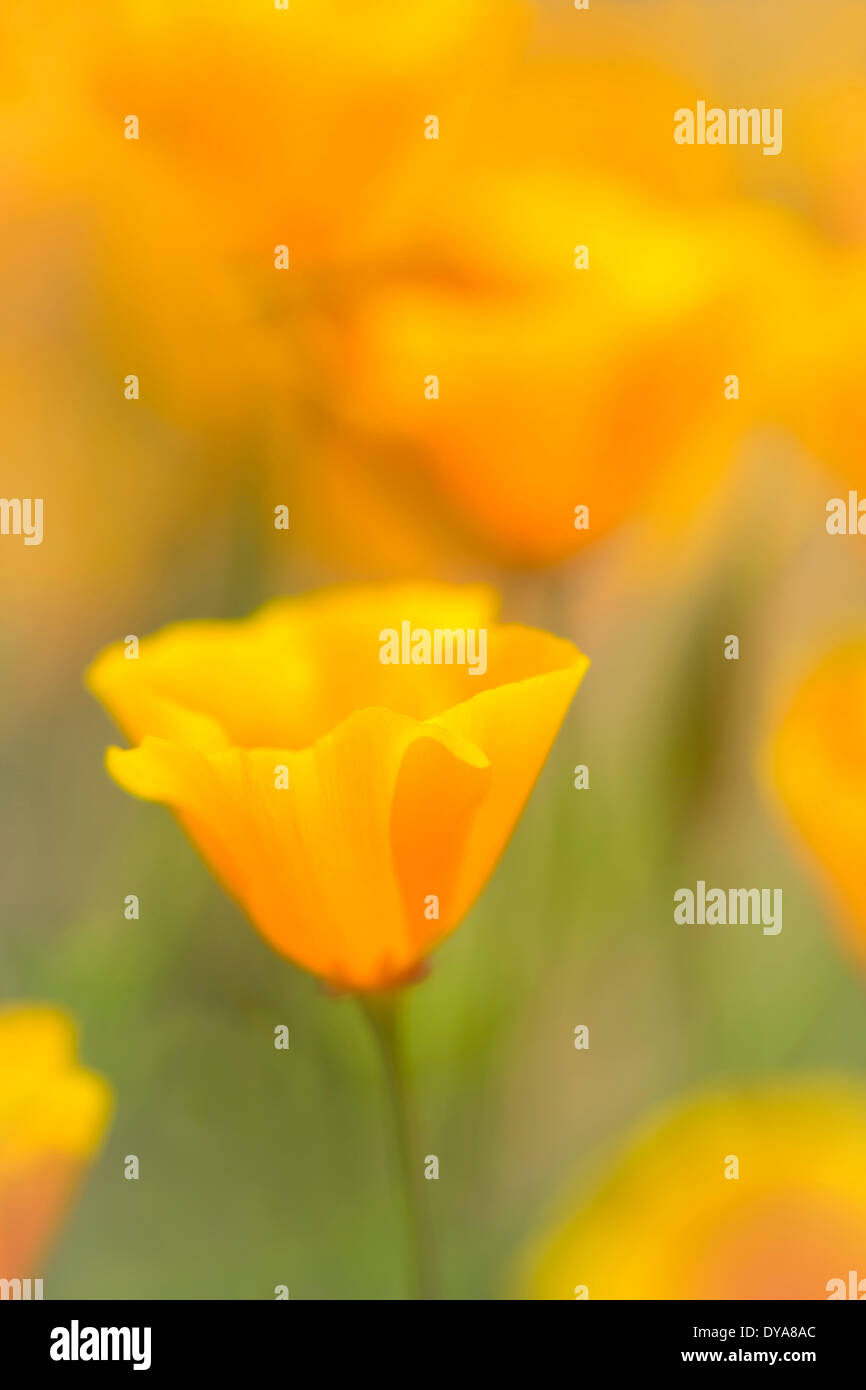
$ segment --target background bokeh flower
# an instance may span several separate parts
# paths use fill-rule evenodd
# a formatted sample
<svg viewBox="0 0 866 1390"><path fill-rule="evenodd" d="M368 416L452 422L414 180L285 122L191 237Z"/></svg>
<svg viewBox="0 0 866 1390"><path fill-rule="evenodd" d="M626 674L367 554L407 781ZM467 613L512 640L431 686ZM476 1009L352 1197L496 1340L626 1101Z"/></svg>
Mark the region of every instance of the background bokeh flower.
<svg viewBox="0 0 866 1390"><path fill-rule="evenodd" d="M866 960L866 805L863 792L866 769L866 639L848 641L825 654L794 693L774 730L770 760L774 787L794 827L814 856L849 943L862 962Z"/></svg>
<svg viewBox="0 0 866 1390"><path fill-rule="evenodd" d="M850 1270L861 1268L866 1229L866 1091L851 1081L792 1077L783 1081L707 1093L687 1101L646 1125L594 1190L556 1228L531 1259L527 1290L538 1299L574 1299L579 1285L591 1299L827 1299L829 1280L842 1279L847 1287Z"/></svg>
<svg viewBox="0 0 866 1390"><path fill-rule="evenodd" d="M188 521L196 501L218 517L245 473L265 495L294 495L303 546L326 564L412 575L420 555L439 570L483 564L535 565L561 561L624 522L664 518L664 540L689 528L756 420L808 426L802 406L814 374L795 348L812 340L789 307L813 279L833 291L814 310L823 320L845 311L846 292L816 246L791 256L786 216L796 215L797 197L779 200L773 182L744 186L727 150L700 165L669 138L672 105L714 80L711 36L675 5L609 6L578 39L575 18L520 0L437 5L375 0L351 7L301 3L285 14L239 3L125 3L91 9L82 25L58 18L49 43L24 6L11 5L10 123L34 167L13 170L20 208L12 242L47 238L55 205L73 226L77 261L99 267L82 282L72 324L118 391L115 450L130 423L166 424L186 446L180 471L166 458L153 529ZM119 386L132 369L141 374L142 400L129 411ZM733 409L722 394L730 371L743 376L742 398ZM121 120L133 108L143 123L140 141L124 140ZM591 270L574 270L574 245L588 245ZM289 246L290 270L274 271L274 248ZM572 524L577 504L590 506L589 531ZM424 380L439 374L441 399L425 399ZM423 138L429 112L441 121L438 141ZM66 76L43 95L61 53ZM136 507L140 533L151 509Z"/></svg>
<svg viewBox="0 0 866 1390"><path fill-rule="evenodd" d="M57 1236L84 1173L100 1147L112 1107L111 1089L103 1078L84 1068L76 1058L76 1032L70 1019L58 1008L20 1004L0 1009L0 1277L10 1279L45 1278L44 1259Z"/></svg>

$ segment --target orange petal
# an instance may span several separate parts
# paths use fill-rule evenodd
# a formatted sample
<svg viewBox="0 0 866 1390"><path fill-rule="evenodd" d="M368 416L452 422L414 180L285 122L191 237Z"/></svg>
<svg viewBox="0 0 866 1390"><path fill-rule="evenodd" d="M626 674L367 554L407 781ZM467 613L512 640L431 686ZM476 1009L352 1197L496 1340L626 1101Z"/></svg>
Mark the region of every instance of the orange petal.
<svg viewBox="0 0 866 1390"><path fill-rule="evenodd" d="M233 750L212 754L147 737L138 750L109 750L109 771L127 791L172 805L209 865L275 949L340 988L381 989L411 974L434 935L446 930L446 922L429 924L407 909L407 892L414 870L407 866L402 883L395 869L391 838L394 801L406 812L424 802L427 827L440 820L436 837L426 842L414 864L415 877L430 877L430 892L453 881L462 847L461 828L488 785L487 761L476 747L440 729L379 708L356 713L308 750ZM280 767L288 769L288 787L278 786ZM416 751L415 744L436 745L435 751Z"/></svg>

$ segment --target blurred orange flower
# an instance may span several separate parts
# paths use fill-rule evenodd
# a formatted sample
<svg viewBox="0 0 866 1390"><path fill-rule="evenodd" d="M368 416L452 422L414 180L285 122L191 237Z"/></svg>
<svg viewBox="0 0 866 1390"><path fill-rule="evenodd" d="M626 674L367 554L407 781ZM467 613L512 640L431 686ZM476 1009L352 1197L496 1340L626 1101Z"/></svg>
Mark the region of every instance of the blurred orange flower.
<svg viewBox="0 0 866 1390"><path fill-rule="evenodd" d="M150 453L163 460L153 521L138 468L122 481L142 523L126 549L190 521L193 499L218 497L251 472L277 501L291 495L309 545L367 572L433 573L477 557L520 565L549 565L637 517L676 537L711 493L746 428L757 420L792 425L823 455L847 461L858 432L859 293L810 247L791 245L789 221L759 183L775 163L678 148L671 137L672 111L714 79L719 33L678 6L610 6L590 26L571 10L545 9L525 0L297 0L286 13L239 0L114 0L52 21L49 34L22 0L8 0L2 92L14 193L11 246L3 245L21 325L10 334L16 361L37 325L32 362L45 362L31 291L15 295L24 267L37 287L45 281L43 244L65 228L50 330L82 380L69 390L58 432L62 453L76 443L95 489L118 495L112 471L118 447L144 453L150 438L128 421L160 425ZM42 470L58 450L38 398L13 421ZM68 467L49 468L50 489L65 512L81 507ZM130 411L119 384L134 371L143 397ZM74 402L98 397L100 426ZM123 118L134 112L140 139L123 139ZM742 397L725 399L725 377L738 374ZM273 252L286 245L290 267L276 271ZM588 268L574 268L574 247L587 246ZM425 139L428 119L439 120L438 139Z"/></svg>
<svg viewBox="0 0 866 1390"><path fill-rule="evenodd" d="M277 499L291 489L308 543L384 572L417 573L419 553L431 571L478 554L511 564L548 564L575 552L648 507L657 488L666 527L677 531L712 488L756 407L754 310L765 290L759 274L778 260L773 230L748 223L750 205L721 161L686 161L670 137L671 114L701 63L687 35L673 73L643 50L643 20L630 12L595 17L590 36L575 13L553 19L525 0L386 0L298 0L286 14L234 0L119 2L95 8L52 37L72 75L53 83L43 30L14 2L15 118L34 133L44 187L55 190L97 275L86 276L86 322L114 380L140 372L144 406L199 432L223 468L252 459ZM726 374L742 374L744 399L732 405L723 395ZM86 225L69 193L70 168L88 197ZM122 138L126 111L141 119L140 140ZM57 135L40 141L48 101ZM275 246L288 247L289 269L274 269ZM588 269L575 269L575 247L587 247ZM438 139L424 138L430 116L439 120ZM439 377L438 399L424 393L429 377Z"/></svg>
<svg viewBox="0 0 866 1390"><path fill-rule="evenodd" d="M356 294L404 254L406 215L430 166L431 143L423 137L430 102L445 129L465 120L467 106L484 111L491 86L527 24L525 0L393 0L295 0L288 12L235 0L108 0L74 16L54 15L49 35L20 0L9 0L6 37L8 122L39 167L13 170L29 201L54 197L63 209L87 267L80 328L94 333L117 381L129 370L141 374L144 400L219 442L227 427L259 433L263 415L290 407L293 421L319 387L306 338L306 317ZM275 249L288 248L288 273L275 270ZM139 120L136 140L123 138L127 113Z"/></svg>
<svg viewBox="0 0 866 1390"><path fill-rule="evenodd" d="M673 474L681 486L665 491L668 524L676 530L710 492L759 405L749 372L759 348L749 310L758 289L753 266L772 260L777 225L717 207L711 216L673 211L633 189L600 179L510 165L464 169L459 200L440 198L426 219L432 249L427 267L369 286L333 325L320 324L316 340L349 474L364 469L380 482L365 510L359 510L357 491L347 491L341 534L413 488L433 493L481 552L514 564L550 564L596 541L649 506ZM743 376L743 399L732 402L724 396L728 372ZM317 473L300 486L327 487ZM430 527L426 505L415 529ZM330 496L328 516L333 523L337 497Z"/></svg>
<svg viewBox="0 0 866 1390"><path fill-rule="evenodd" d="M48 1244L64 1217L86 1166L101 1144L112 1106L110 1087L101 1077L83 1068L76 1060L76 1034L71 1020L58 1009L37 1005L18 1005L0 1009L0 1279L42 1278L40 1263Z"/></svg>
<svg viewBox="0 0 866 1390"><path fill-rule="evenodd" d="M636 1136L598 1188L559 1220L530 1256L525 1284L531 1297L542 1299L822 1299L841 1296L838 1281L848 1289L850 1270L866 1277L866 1089L841 1079L790 1079L743 1089L707 1092L664 1114Z"/></svg>
<svg viewBox="0 0 866 1390"><path fill-rule="evenodd" d="M485 587L433 586L358 587L277 601L244 622L180 624L144 641L135 660L118 645L101 654L89 671L88 684L137 747L108 751L109 772L131 793L170 805L217 876L276 950L339 988L357 990L385 989L415 974L428 953L465 915L497 861L526 800L588 662L571 643L532 629L495 624L495 595ZM433 664L421 664L422 647L408 664L383 664L390 629L402 635L405 622L411 633L452 634L454 664ZM483 643L486 657L469 665L470 642ZM461 632L467 664L459 665Z"/></svg>
<svg viewBox="0 0 866 1390"><path fill-rule="evenodd" d="M816 860L840 910L840 920L846 924L846 937L861 961L866 964L866 740L866 640L861 639L839 646L826 655L797 691L774 734L770 756L770 778L801 837Z"/></svg>

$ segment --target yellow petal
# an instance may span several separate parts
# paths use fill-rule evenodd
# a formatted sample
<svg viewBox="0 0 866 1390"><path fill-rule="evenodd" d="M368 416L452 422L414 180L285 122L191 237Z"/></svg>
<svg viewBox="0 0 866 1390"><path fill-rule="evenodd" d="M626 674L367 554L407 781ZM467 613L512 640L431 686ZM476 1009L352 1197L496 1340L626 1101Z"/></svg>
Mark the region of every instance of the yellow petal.
<svg viewBox="0 0 866 1390"><path fill-rule="evenodd" d="M123 643L105 650L89 669L87 683L132 741L149 734L204 748L307 747L358 708L382 706L423 720L476 693L483 682L458 666L382 665L379 633L411 617L414 627L484 628L493 621L497 605L495 593L486 586L433 585L359 586L274 601L243 622L205 622L176 624L141 642L137 659L126 659Z"/></svg>

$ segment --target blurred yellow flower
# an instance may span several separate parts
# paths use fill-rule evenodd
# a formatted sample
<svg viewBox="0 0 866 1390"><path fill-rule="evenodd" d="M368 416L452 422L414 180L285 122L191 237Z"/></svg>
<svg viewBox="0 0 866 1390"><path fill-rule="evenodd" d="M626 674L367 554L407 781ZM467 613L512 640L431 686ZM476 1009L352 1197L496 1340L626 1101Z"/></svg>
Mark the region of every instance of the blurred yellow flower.
<svg viewBox="0 0 866 1390"><path fill-rule="evenodd" d="M771 778L800 836L816 859L840 909L840 920L846 924L848 941L862 962L866 963L866 733L866 638L835 647L813 670L797 692L783 716L773 738L771 753Z"/></svg>
<svg viewBox="0 0 866 1390"><path fill-rule="evenodd" d="M135 660L121 644L104 651L88 672L89 685L136 747L108 751L108 770L127 791L171 806L214 872L277 951L338 987L356 990L387 988L415 974L430 949L458 924L487 880L514 826L588 662L571 643L532 629L495 624L496 596L486 587L429 586L355 587L273 602L244 622L180 624L144 641ZM408 664L385 664L389 629L402 636L404 623L411 633L452 633L454 664L447 664L447 647L421 665L423 643ZM486 660L468 664L469 643L483 635ZM466 664L460 661L460 632L466 645Z"/></svg>
<svg viewBox="0 0 866 1390"><path fill-rule="evenodd" d="M347 433L348 471L365 468L380 480L381 505L406 492L405 466L428 486L483 551L509 563L553 563L595 541L646 508L669 475L677 471L680 486L665 493L668 526L677 527L718 480L736 439L755 418L756 396L749 371L757 347L749 310L759 289L753 266L773 257L776 225L717 207L711 216L671 210L634 190L602 180L508 166L464 169L460 199L440 198L427 217L438 275L427 270L371 285L330 329L322 325L317 354L331 380L332 409ZM348 493L345 526L368 522L355 491ZM724 397L727 373L742 374L744 399L732 402ZM416 529L428 526L426 507Z"/></svg>
<svg viewBox="0 0 866 1390"><path fill-rule="evenodd" d="M39 1263L72 1198L86 1164L92 1159L102 1141L112 1106L110 1087L101 1077L83 1068L76 1060L76 1034L71 1020L57 1008L37 1005L18 1005L0 1009L0 1278L19 1279L43 1276Z"/></svg>
<svg viewBox="0 0 866 1390"><path fill-rule="evenodd" d="M49 37L23 0L9 0L0 21L7 81L0 94L19 153L11 168L17 214L5 256L12 292L27 267L37 288L10 298L20 309L14 360L33 333L32 299L47 273L38 249L60 221L84 297L52 296L53 335L60 313L86 379L67 393L71 403L116 382L120 415L102 408L97 428L65 401L63 418L32 405L14 412L39 464L54 456L50 421L79 444L94 487L111 467L127 421L152 412L176 434L160 439L159 526L187 521L205 469L214 503L241 473L307 512L311 544L385 573L438 572L477 557L533 566L558 561L637 516L665 533L658 561L713 489L745 428L771 403L770 419L812 430L829 414L843 450L856 434L854 375L840 363L857 322L844 297L813 295L816 321L835 313L833 350L800 326L821 267L785 254L784 217L761 219L760 185L744 193L738 165L718 151L683 152L671 138L672 111L711 79L713 49L675 6L606 6L588 28L572 10L507 0L297 0L286 13L236 0L115 0L55 21ZM142 398L131 414L118 389L130 370L141 376ZM80 506L61 467L50 481L64 508ZM128 503L147 522L151 511L130 470ZM195 445L177 468L178 424L192 428ZM814 404L837 379L838 409L816 416ZM728 373L741 376L742 398L733 403L722 394ZM123 138L126 112L139 116L139 140ZM286 273L274 269L278 244L290 254ZM588 268L574 268L577 245L587 246ZM439 121L438 139L425 139L431 114ZM438 399L424 393L430 377L438 377Z"/></svg>
<svg viewBox="0 0 866 1390"><path fill-rule="evenodd" d="M0 19L9 68L0 106L40 173L13 169L29 201L54 197L89 268L78 330L92 334L114 380L137 371L149 406L206 434L216 452L231 427L248 464L250 432L258 441L266 414L290 409L293 422L319 388L305 333L308 311L330 311L404 256L406 215L441 149L423 137L430 104L451 138L470 106L489 115L488 91L528 23L526 0L361 0L295 0L288 12L239 0L99 0L77 16L56 15L49 39L21 0L11 0ZM287 273L274 269L277 246L288 248ZM137 139L125 139L127 112L138 119Z"/></svg>
<svg viewBox="0 0 866 1390"><path fill-rule="evenodd" d="M51 39L70 75L56 82L43 28L14 2L9 37L15 76L8 99L46 165L37 187L53 189L95 275L88 273L83 313L103 375L141 374L143 406L206 437L213 477L255 464L276 498L291 494L313 520L305 535L345 559L358 532L365 571L417 573L419 553L431 571L478 554L521 565L556 562L646 510L659 487L658 517L676 533L708 494L755 409L754 318L763 290L757 271L777 260L773 236L743 236L750 208L719 160L685 161L670 136L671 113L695 80L696 46L678 27L673 71L642 50L660 17L600 13L588 33L574 13L551 16L524 0L314 0L298 0L286 14L238 0L121 0L89 10ZM733 405L722 394L727 373L742 374L744 398ZM140 140L122 138L125 112L140 116ZM69 184L86 189L88 216L83 226ZM273 268L277 244L289 249L287 272ZM588 269L574 268L578 245L587 247ZM430 114L439 120L438 139L424 138ZM427 398L425 381L439 377L439 399Z"/></svg>
<svg viewBox="0 0 866 1390"><path fill-rule="evenodd" d="M722 1089L701 1095L666 1113L637 1135L603 1182L538 1245L529 1260L527 1286L530 1297L542 1299L826 1299L853 1270L866 1278L866 1090L846 1081L824 1078L792 1078L740 1090Z"/></svg>

